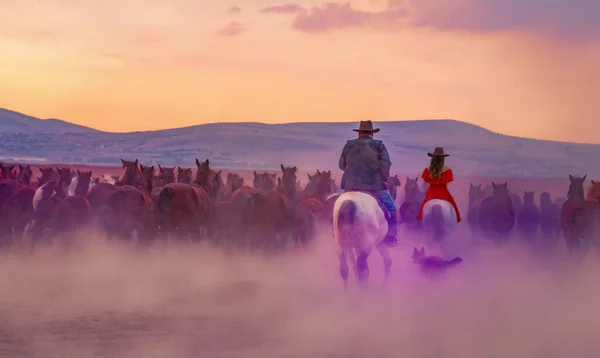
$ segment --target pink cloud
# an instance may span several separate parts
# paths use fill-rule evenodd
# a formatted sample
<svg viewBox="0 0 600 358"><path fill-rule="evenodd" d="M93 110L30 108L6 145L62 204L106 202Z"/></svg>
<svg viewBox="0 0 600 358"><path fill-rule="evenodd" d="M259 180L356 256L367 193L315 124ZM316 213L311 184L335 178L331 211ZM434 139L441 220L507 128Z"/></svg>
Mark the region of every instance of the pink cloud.
<svg viewBox="0 0 600 358"><path fill-rule="evenodd" d="M412 0L407 3L405 0L388 0L387 9L377 12L354 9L350 2L338 3L328 3L307 9L295 4L275 6L263 9L261 13L291 13L296 14L291 26L293 30L315 33L347 28L368 27L384 29L398 29L398 24L420 27L427 27L445 30L471 32L475 33L514 30L530 32L555 38L600 39L600 23L597 19L597 14L600 14L600 0L466 0Z"/></svg>
<svg viewBox="0 0 600 358"><path fill-rule="evenodd" d="M412 6L416 13L415 25L450 30L462 30L472 32L488 32L508 30L526 30L555 37L586 38L595 38L600 37L600 21L596 20L600 12L600 1L594 0L501 0L447 0L442 3L435 0L420 0L413 2Z"/></svg>
<svg viewBox="0 0 600 358"><path fill-rule="evenodd" d="M242 11L240 7L236 6L231 6L227 11L228 14L233 15L237 15L241 13Z"/></svg>
<svg viewBox="0 0 600 358"><path fill-rule="evenodd" d="M296 15L290 27L294 30L311 33L321 33L339 29L363 27L386 28L390 27L398 20L404 17L407 13L405 9L389 5L387 10L376 12L372 12L356 9L348 2L342 3L326 3L320 6L316 6L309 9L305 9L297 5L291 4L267 8L260 11L264 13L268 12L275 13L295 13Z"/></svg>
<svg viewBox="0 0 600 358"><path fill-rule="evenodd" d="M279 5L267 7L260 10L261 13L269 13L290 14L294 14L303 13L307 10L305 8L299 5L290 3L290 4Z"/></svg>
<svg viewBox="0 0 600 358"><path fill-rule="evenodd" d="M237 22L230 22L229 24L217 31L217 34L222 36L226 36L230 37L237 36L245 32L246 32L246 28L241 24Z"/></svg>

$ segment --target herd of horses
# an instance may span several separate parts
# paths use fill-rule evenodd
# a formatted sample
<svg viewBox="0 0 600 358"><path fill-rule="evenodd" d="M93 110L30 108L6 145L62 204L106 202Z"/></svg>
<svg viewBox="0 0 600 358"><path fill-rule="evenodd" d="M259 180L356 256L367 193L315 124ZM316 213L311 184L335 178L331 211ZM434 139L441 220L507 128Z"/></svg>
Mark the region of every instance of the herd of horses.
<svg viewBox="0 0 600 358"><path fill-rule="evenodd" d="M309 174L307 184L303 187L297 177L298 168L281 166L280 173L254 172L252 185L246 185L242 176L230 172L223 178L221 170L212 169L208 159L202 162L196 159L195 168L151 166L143 166L137 161L122 160L123 174L120 178L108 176L93 177L91 171L72 171L69 167L39 168L39 176L36 181L30 165L0 165L0 248L6 250L17 244L24 245L26 236L33 250L38 244L63 244L68 248L85 229L101 230L109 239L135 240L141 245L149 245L158 241L175 242L207 241L213 244L252 251L256 250L278 252L291 247L306 247L315 242L319 222L329 224L340 247L340 268L342 275L348 276L347 259L351 258L359 280L366 280L368 270L366 260L372 248L381 249L387 273L392 262L386 250L378 245L386 230L385 210L370 193L340 193L329 170ZM525 192L522 198L509 191L507 183L492 183L483 189L481 185L470 185L466 221L474 236L486 238L499 243L507 242L512 232L548 248L555 247L562 235L569 250L580 252L594 244L600 220L600 183L592 180L587 193L583 190L586 177L569 176L570 182L566 199L552 199L549 193L541 193L539 207L535 204L533 192ZM443 242L456 226L455 217L440 209L445 203L435 203L421 222L416 219L423 200L425 189L419 186L419 178L407 178L403 184L396 175L388 180L388 187L394 199L398 200L399 188L403 186L404 192L398 211L399 222L410 231L424 231L434 242ZM362 240L365 247L359 248L357 242Z"/></svg>

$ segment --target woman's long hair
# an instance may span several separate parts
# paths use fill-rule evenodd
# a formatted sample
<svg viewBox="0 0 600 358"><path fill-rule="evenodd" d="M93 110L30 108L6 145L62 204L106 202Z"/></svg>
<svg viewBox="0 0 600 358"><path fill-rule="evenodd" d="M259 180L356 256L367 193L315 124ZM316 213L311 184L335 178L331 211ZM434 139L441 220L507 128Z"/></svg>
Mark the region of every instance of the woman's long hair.
<svg viewBox="0 0 600 358"><path fill-rule="evenodd" d="M443 167L444 167L445 163L445 157L437 156L436 157L432 157L430 162L429 171L431 179L439 179L441 175Z"/></svg>

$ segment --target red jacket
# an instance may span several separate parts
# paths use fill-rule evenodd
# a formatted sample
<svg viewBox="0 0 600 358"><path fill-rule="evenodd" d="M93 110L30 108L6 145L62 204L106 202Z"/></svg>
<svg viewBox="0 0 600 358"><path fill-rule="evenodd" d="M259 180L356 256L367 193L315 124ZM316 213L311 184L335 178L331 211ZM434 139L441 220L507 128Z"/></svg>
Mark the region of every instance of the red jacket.
<svg viewBox="0 0 600 358"><path fill-rule="evenodd" d="M422 179L429 184L429 186L426 192L425 197L418 215L418 220L422 220L422 215L423 207L428 200L435 199L441 199L450 202L453 206L456 212L457 222L461 222L461 219L457 204L447 188L447 184L453 181L453 174L451 168L445 168L442 172L439 178L433 179L430 177L430 173L427 167L422 174Z"/></svg>

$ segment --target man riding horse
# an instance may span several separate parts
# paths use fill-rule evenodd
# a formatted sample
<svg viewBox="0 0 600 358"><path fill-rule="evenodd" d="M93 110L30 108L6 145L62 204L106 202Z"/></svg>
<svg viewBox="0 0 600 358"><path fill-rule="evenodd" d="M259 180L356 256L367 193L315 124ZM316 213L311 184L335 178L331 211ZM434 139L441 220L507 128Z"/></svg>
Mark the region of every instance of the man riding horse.
<svg viewBox="0 0 600 358"><path fill-rule="evenodd" d="M373 127L372 121L361 121L358 129L352 129L359 134L356 139L348 140L344 147L339 160L339 168L344 172L341 183L341 188L345 191L360 191L373 193L386 208L389 213L388 217L388 231L382 243L390 247L397 246L397 214L393 198L387 187L387 182L390 175L391 162L388 151L382 141L373 139L373 135L381 130Z"/></svg>

